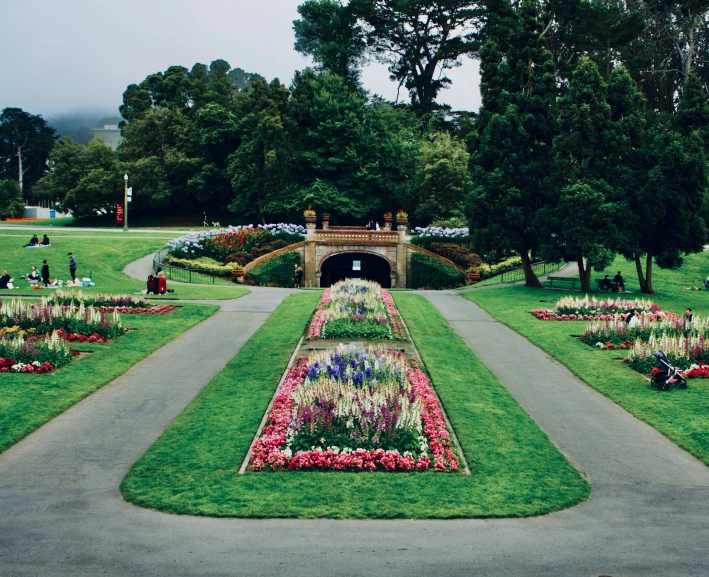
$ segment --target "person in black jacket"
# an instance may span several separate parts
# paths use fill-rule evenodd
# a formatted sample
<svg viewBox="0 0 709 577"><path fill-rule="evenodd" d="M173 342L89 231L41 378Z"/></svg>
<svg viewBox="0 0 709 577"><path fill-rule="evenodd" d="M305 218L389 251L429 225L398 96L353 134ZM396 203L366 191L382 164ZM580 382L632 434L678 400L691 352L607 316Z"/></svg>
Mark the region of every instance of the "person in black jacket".
<svg viewBox="0 0 709 577"><path fill-rule="evenodd" d="M50 240L47 234L44 234L43 236L42 245L47 246L51 245L50 244Z"/></svg>
<svg viewBox="0 0 709 577"><path fill-rule="evenodd" d="M47 265L47 260L43 260L43 263L41 271L42 280L45 287L49 286L50 274L48 264Z"/></svg>
<svg viewBox="0 0 709 577"><path fill-rule="evenodd" d="M624 280L621 274L621 271L618 271L617 275L613 278L613 282L619 290L618 292L625 292L625 287Z"/></svg>

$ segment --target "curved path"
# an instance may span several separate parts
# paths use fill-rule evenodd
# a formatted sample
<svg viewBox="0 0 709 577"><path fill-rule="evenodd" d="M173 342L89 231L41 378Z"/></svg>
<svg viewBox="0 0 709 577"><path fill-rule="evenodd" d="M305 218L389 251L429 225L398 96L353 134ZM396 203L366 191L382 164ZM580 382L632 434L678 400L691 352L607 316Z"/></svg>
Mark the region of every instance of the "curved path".
<svg viewBox="0 0 709 577"><path fill-rule="evenodd" d="M130 371L55 419L0 456L0 577L51 575L55 576L138 575L152 576L303 575L477 575L510 577L641 576L702 576L709 573L709 561L705 547L709 540L709 469L580 382L542 352L457 294L426 293L459 333L504 382L561 449L589 477L595 489L591 500L575 508L540 518L516 520L391 521L323 521L218 519L172 516L135 507L122 501L117 487L128 470L190 400L218 372L290 291L282 289L258 289L237 301L219 302L221 311L133 367Z"/></svg>

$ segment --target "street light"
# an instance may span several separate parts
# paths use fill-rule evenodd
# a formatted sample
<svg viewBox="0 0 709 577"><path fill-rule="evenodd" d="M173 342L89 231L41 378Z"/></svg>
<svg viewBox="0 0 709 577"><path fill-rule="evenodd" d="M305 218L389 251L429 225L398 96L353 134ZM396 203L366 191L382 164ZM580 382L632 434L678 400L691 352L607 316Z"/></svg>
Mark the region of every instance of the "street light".
<svg viewBox="0 0 709 577"><path fill-rule="evenodd" d="M123 231L126 232L128 231L128 180L129 178L126 172L124 175L124 218Z"/></svg>

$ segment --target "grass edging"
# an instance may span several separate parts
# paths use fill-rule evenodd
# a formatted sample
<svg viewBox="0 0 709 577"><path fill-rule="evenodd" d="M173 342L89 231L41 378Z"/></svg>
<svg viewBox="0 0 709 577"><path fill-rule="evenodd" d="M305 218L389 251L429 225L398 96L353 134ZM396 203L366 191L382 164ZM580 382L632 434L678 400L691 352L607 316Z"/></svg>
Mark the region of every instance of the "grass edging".
<svg viewBox="0 0 709 577"><path fill-rule="evenodd" d="M548 294L520 286L474 293L465 293L465 297L474 302L499 321L526 338L569 369L574 375L640 420L646 422L671 441L709 466L709 414L706 410L709 400L709 381L691 380L687 390L658 391L651 386L646 378L621 362L623 351L601 351L569 336L573 334L580 335L587 327L588 321L568 321L562 322L540 321L528 313L533 308L540 308L539 297ZM666 310L678 309L676 295L653 295L653 300ZM694 295L683 296L685 302ZM695 312L702 310L696 306Z"/></svg>
<svg viewBox="0 0 709 577"><path fill-rule="evenodd" d="M137 363L158 349L216 312L219 307L212 305L184 305L169 315L122 315L124 325L138 329L120 337L109 344L74 343L74 347L93 352L86 358L76 359L66 366L52 373L39 375L33 374L0 373L0 452L4 451L47 422L124 373Z"/></svg>
<svg viewBox="0 0 709 577"><path fill-rule="evenodd" d="M237 474L239 467L289 358L319 300L319 293L299 293L289 296L219 375L203 390L130 471L120 486L124 498L132 503L170 513L228 517L277 518L429 518L518 517L544 514L578 504L590 495L590 487L436 311L422 296L401 293L395 300L421 350L427 368L471 462L473 474L407 473L353 473L292 471Z"/></svg>

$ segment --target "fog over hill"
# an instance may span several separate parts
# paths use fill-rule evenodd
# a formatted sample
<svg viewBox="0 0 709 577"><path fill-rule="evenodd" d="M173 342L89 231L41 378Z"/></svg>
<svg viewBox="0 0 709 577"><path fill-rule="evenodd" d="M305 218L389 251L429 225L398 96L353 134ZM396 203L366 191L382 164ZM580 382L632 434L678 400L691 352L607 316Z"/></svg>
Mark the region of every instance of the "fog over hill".
<svg viewBox="0 0 709 577"><path fill-rule="evenodd" d="M106 124L117 124L122 119L116 108L112 109L108 107L102 108L94 108L76 109L66 113L47 115L45 118L48 122L57 132L59 136L71 136L73 140L81 144L87 144L91 138L90 128L100 127Z"/></svg>

